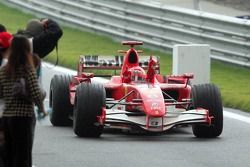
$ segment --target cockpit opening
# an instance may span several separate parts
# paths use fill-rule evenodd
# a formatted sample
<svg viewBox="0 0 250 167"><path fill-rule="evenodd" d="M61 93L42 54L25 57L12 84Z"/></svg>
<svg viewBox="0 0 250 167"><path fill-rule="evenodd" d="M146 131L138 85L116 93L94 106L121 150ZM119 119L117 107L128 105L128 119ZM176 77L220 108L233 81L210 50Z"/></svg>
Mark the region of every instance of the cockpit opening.
<svg viewBox="0 0 250 167"><path fill-rule="evenodd" d="M138 57L135 51L131 51L129 54L128 58L128 62L131 64L137 63L138 61Z"/></svg>

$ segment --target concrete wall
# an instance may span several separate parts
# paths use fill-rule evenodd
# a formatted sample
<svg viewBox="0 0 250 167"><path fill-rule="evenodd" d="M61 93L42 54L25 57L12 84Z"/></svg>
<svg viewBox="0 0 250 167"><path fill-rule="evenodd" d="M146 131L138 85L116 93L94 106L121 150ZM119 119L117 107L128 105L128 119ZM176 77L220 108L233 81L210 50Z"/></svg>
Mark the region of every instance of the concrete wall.
<svg viewBox="0 0 250 167"><path fill-rule="evenodd" d="M209 83L210 81L210 46L205 44L190 44L186 45L174 45L173 52L173 75L180 75L184 73L193 73L194 75L194 79L190 80L192 84L196 84Z"/></svg>

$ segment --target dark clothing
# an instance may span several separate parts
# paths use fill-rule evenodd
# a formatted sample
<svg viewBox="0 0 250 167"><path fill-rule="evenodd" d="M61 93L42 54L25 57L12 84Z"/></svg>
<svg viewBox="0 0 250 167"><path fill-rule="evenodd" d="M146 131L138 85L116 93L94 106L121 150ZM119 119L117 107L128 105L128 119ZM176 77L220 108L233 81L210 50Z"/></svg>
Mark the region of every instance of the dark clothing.
<svg viewBox="0 0 250 167"><path fill-rule="evenodd" d="M46 56L54 49L57 44L58 40L59 40L63 33L62 29L59 26L56 22L50 19L49 18L47 25L47 26L44 32L33 38L33 52L39 55L40 58L44 58Z"/></svg>
<svg viewBox="0 0 250 167"><path fill-rule="evenodd" d="M32 167L32 149L34 133L33 121L34 117L4 117L3 120L4 129L5 141L5 158L4 163L6 167Z"/></svg>
<svg viewBox="0 0 250 167"><path fill-rule="evenodd" d="M61 37L63 34L63 32L59 25L54 21L50 19L49 18L46 27L43 32L35 36L32 36L29 32L24 30L16 32L18 33L16 34L21 34L29 38L33 38L33 53L37 53L40 58L43 58L49 54L56 46L58 41Z"/></svg>
<svg viewBox="0 0 250 167"><path fill-rule="evenodd" d="M6 32L6 27L4 25L0 24L0 32Z"/></svg>

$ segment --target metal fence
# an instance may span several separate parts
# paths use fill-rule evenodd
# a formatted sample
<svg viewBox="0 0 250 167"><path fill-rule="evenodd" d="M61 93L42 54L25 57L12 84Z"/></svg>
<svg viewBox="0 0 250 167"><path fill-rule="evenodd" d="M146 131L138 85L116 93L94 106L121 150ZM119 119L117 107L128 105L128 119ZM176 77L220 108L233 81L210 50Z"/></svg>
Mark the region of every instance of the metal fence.
<svg viewBox="0 0 250 167"><path fill-rule="evenodd" d="M250 67L250 21L198 11L174 7L169 7L164 5L148 4L144 2L134 2L131 0L5 0L10 4L27 9L36 14L55 18L68 24L74 25L78 27L82 27L99 32L110 34L111 36L126 40L138 40L143 41L146 45L156 47L168 52L172 50L174 44L189 44L193 43L202 44L209 44L211 47L211 52L212 58L223 61L244 66Z"/></svg>

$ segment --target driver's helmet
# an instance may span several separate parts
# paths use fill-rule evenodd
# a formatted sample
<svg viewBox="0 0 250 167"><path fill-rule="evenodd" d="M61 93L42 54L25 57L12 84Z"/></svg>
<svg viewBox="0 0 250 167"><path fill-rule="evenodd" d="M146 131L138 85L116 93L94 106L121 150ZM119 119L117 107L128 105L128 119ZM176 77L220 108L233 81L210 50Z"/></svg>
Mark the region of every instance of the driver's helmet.
<svg viewBox="0 0 250 167"><path fill-rule="evenodd" d="M131 68L131 81L138 82L140 82L145 81L146 75L145 76L145 71L140 67L134 67L136 68Z"/></svg>

